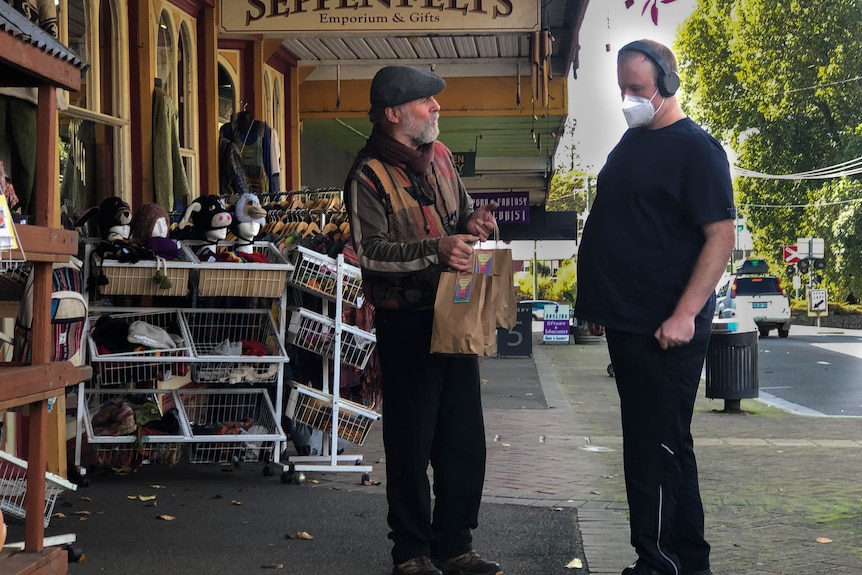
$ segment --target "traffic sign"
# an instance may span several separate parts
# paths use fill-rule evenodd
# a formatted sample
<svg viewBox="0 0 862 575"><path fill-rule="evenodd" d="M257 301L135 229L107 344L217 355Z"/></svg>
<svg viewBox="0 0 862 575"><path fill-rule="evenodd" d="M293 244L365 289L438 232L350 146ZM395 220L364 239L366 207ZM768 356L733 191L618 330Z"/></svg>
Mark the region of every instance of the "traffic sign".
<svg viewBox="0 0 862 575"><path fill-rule="evenodd" d="M825 249L825 243L823 238L807 238L797 238L797 252L801 258L809 258L816 259L824 257Z"/></svg>
<svg viewBox="0 0 862 575"><path fill-rule="evenodd" d="M809 312L818 312L822 313L827 311L827 289L811 289L809 292Z"/></svg>
<svg viewBox="0 0 862 575"><path fill-rule="evenodd" d="M786 263L796 263L801 259L798 252L797 245L783 245L783 261Z"/></svg>

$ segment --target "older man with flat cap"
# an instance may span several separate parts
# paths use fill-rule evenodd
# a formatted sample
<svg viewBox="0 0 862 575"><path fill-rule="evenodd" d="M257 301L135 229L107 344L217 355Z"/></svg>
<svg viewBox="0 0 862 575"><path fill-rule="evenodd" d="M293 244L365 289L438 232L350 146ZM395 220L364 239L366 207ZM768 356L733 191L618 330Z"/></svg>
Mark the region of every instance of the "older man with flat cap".
<svg viewBox="0 0 862 575"><path fill-rule="evenodd" d="M430 354L433 308L440 272L445 268L469 270L474 242L486 239L495 226L492 203L475 210L458 174L450 150L437 140L440 107L434 96L444 89L447 83L432 72L406 66L388 66L376 73L370 91L372 132L346 179L345 196L354 244L362 271L364 294L376 308L375 323L383 391L383 431L386 460L389 537L392 541L393 575L502 575L500 566L479 556L472 548L472 530L476 528L484 480L486 452L478 360L476 356L447 356ZM433 511L427 471L429 461L433 469L434 506Z"/></svg>

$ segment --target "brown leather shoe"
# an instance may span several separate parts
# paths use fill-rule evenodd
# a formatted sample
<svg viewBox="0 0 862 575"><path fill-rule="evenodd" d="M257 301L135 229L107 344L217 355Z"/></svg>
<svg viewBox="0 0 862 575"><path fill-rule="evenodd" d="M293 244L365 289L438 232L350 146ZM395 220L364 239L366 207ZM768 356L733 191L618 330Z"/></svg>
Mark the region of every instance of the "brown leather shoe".
<svg viewBox="0 0 862 575"><path fill-rule="evenodd" d="M440 569L444 575L503 575L503 571L499 564L495 562L485 560L479 554L474 551L470 551L446 560L435 560L434 562Z"/></svg>
<svg viewBox="0 0 862 575"><path fill-rule="evenodd" d="M421 556L409 560L403 563L395 565L392 571L392 575L443 575L439 569L434 564L429 557Z"/></svg>

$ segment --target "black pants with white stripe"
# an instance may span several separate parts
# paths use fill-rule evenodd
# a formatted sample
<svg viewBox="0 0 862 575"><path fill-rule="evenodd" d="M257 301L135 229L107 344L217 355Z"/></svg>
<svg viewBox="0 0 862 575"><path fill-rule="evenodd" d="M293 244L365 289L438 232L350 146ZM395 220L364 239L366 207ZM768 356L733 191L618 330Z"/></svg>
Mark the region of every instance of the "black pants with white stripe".
<svg viewBox="0 0 862 575"><path fill-rule="evenodd" d="M377 309L375 318L377 345L383 388L383 433L386 461L389 537L393 542L392 557L395 565L421 555L444 560L472 550L472 529L476 529L485 473L486 449L478 360L477 356L444 356L430 354L433 311L394 311ZM430 486L427 473L429 462L433 469L433 490L435 499L432 511Z"/></svg>
<svg viewBox="0 0 862 575"><path fill-rule="evenodd" d="M704 515L699 489L697 467L690 428L694 405L710 334L699 335L689 344L662 350L654 336L607 330L607 340L620 400L624 450L624 471L630 515L631 541L638 555L638 561L663 574L682 575L708 569L710 547L704 538Z"/></svg>

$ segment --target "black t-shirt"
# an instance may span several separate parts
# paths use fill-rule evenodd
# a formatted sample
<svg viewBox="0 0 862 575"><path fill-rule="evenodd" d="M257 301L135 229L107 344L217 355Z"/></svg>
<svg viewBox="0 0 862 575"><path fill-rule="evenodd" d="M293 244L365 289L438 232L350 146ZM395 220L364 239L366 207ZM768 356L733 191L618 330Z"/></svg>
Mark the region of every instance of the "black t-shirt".
<svg viewBox="0 0 862 575"><path fill-rule="evenodd" d="M596 197L586 224L578 253L578 289L575 314L579 319L601 324L608 328L651 335L672 313L687 284L704 242L701 225L736 218L727 156L719 143L688 117L659 130L629 129L612 151L598 177ZM701 333L710 329L714 306L714 296L706 304L696 319L696 332Z"/></svg>

